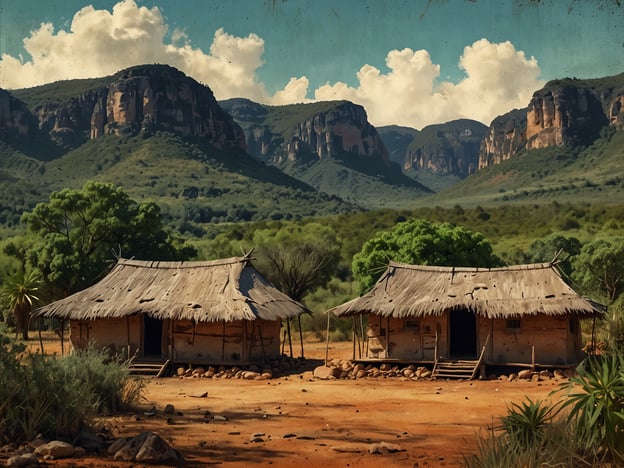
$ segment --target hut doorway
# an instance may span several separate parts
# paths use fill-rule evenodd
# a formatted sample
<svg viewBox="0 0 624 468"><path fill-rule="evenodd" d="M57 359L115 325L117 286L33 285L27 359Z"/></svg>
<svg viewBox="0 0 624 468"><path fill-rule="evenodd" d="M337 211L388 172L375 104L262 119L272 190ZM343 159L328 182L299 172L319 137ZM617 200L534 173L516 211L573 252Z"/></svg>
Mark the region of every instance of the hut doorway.
<svg viewBox="0 0 624 468"><path fill-rule="evenodd" d="M162 320L155 319L145 315L144 316L143 355L146 356L156 356L160 357L162 353L161 349L162 347L162 336L163 324Z"/></svg>
<svg viewBox="0 0 624 468"><path fill-rule="evenodd" d="M476 317L473 313L466 309L458 309L450 312L449 321L449 341L450 357L456 359L477 359L477 354Z"/></svg>

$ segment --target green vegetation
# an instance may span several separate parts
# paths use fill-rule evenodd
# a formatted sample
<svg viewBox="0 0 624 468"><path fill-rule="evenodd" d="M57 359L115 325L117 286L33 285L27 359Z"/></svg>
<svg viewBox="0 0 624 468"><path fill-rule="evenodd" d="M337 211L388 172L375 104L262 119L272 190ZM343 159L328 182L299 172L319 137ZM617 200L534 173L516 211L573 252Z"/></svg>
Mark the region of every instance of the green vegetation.
<svg viewBox="0 0 624 468"><path fill-rule="evenodd" d="M514 404L509 408L506 416L502 417L500 426L478 440L475 452L470 456L465 457L466 466L473 467L523 466L528 467L551 466L620 466L624 461L624 359L621 348L602 356L590 356L578 366L576 375L559 390L550 394L563 393L563 398L559 403L535 402L529 400L520 405Z"/></svg>
<svg viewBox="0 0 624 468"><path fill-rule="evenodd" d="M140 381L130 379L126 362L112 360L101 351L91 350L76 352L60 359L40 354L23 354L25 347L19 344L9 345L8 339L0 334L0 428L0 443L31 441L39 435L46 437L74 437L99 414L108 414L122 410L136 404L141 396L143 385Z"/></svg>
<svg viewBox="0 0 624 468"><path fill-rule="evenodd" d="M38 292L41 286L41 280L38 271L33 270L27 274L23 271L18 271L4 279L4 283L0 291L0 301L3 302L6 308L13 316L17 332L21 333L24 340L28 340L28 331L30 319L30 314L34 306L39 303Z"/></svg>
<svg viewBox="0 0 624 468"><path fill-rule="evenodd" d="M30 212L24 213L22 219L29 229L29 236L13 239L5 245L4 252L16 258L22 264L16 281L6 283L5 292L11 306L21 311L16 317L25 315L24 307L29 309L33 301L28 299L27 292L32 290L25 281L33 275L41 278L46 287L47 298L58 299L91 285L105 272L114 252L130 257L159 260L189 259L197 253L191 247L183 245L178 247L175 240L164 230L159 208L154 202L136 203L120 188L116 188L111 184L89 182L80 190L66 189L52 194L48 203L40 203Z"/></svg>
<svg viewBox="0 0 624 468"><path fill-rule="evenodd" d="M443 266L459 266L492 267L501 265L501 260L493 255L490 243L479 233L474 233L448 223L434 223L422 219L397 224L392 230L382 233L364 243L360 252L354 255L352 268L355 279L359 281L361 294L370 289L376 282L388 265L389 261L396 261L411 264L419 264Z"/></svg>

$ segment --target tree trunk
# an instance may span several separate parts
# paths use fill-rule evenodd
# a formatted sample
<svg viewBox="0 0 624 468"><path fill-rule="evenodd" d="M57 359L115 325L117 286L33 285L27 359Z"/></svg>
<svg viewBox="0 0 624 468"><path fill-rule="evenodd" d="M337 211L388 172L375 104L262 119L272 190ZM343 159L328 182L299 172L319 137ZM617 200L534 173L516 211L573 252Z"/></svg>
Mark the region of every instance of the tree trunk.
<svg viewBox="0 0 624 468"><path fill-rule="evenodd" d="M17 305L14 309L14 313L16 325L16 331L21 332L23 340L28 340L28 330L30 314L30 308L24 305Z"/></svg>

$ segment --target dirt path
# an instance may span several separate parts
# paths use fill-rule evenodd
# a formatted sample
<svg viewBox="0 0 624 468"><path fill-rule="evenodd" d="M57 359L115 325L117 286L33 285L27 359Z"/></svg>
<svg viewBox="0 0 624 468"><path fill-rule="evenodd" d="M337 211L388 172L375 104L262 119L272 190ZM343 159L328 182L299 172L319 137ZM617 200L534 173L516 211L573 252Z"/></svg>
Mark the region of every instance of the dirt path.
<svg viewBox="0 0 624 468"><path fill-rule="evenodd" d="M157 432L182 453L191 466L245 467L250 466L302 467L461 466L465 455L475 446L476 435L496 423L511 402L520 402L528 396L533 400L549 399L549 393L560 385L552 379L540 382L516 381L403 381L397 378L323 381L314 379L309 369L286 377L257 381L168 377L150 380L146 386L145 405L141 412L109 418L105 421L115 436L133 436L147 430ZM72 459L73 466L129 466L100 459ZM307 357L323 359L326 345L317 343L306 346ZM330 357L350 357L350 343L331 346ZM380 453L369 453L381 442L391 449L391 453L378 446ZM175 407L173 414L166 414L162 411L168 403ZM59 461L52 464L62 465L71 461Z"/></svg>

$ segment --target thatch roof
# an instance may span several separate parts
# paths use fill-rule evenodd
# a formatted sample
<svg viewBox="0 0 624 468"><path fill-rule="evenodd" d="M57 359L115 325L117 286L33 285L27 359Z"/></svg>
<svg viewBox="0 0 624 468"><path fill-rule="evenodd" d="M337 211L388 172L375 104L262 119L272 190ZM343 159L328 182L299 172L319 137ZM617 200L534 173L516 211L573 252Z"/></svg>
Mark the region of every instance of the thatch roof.
<svg viewBox="0 0 624 468"><path fill-rule="evenodd" d="M108 275L96 284L84 290L40 308L36 311L36 315L78 320L124 317L135 314L144 313L156 319L193 319L198 322L208 322L263 319L268 320L288 319L307 311L305 307L278 290L253 268L248 257L236 257L215 261L189 262L163 262L120 259Z"/></svg>
<svg viewBox="0 0 624 468"><path fill-rule="evenodd" d="M599 312L596 306L580 296L564 282L554 264L532 264L490 269L455 267L421 266L391 262L384 274L367 294L331 309L336 316L350 316L360 314L371 314L394 318L419 317L430 315L440 315L455 309L467 309L479 315L489 318L517 318L522 316L539 314L554 315L576 314L581 315L593 315Z"/></svg>

